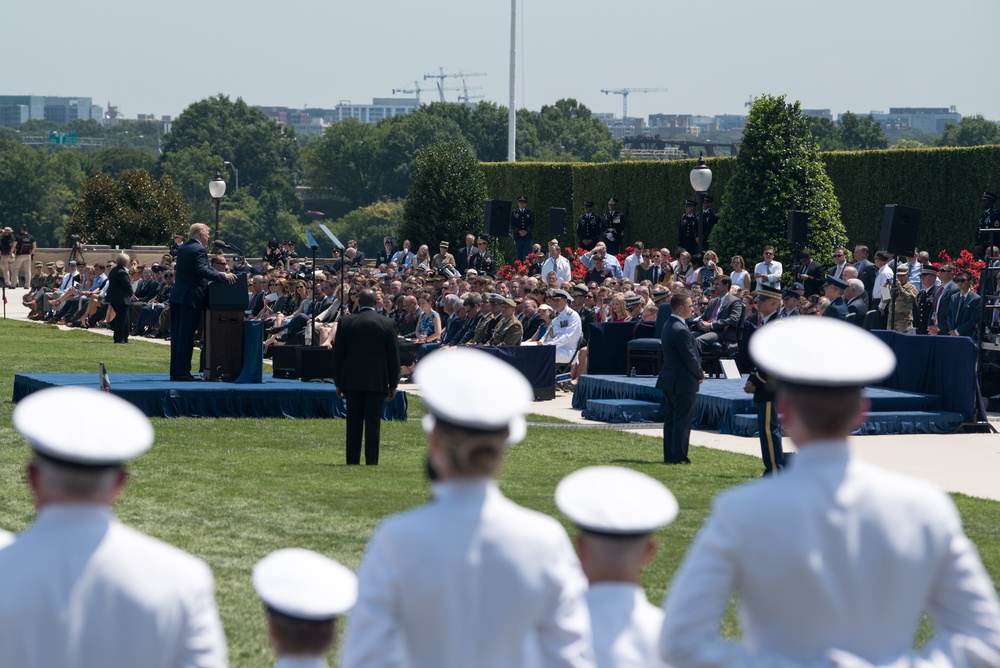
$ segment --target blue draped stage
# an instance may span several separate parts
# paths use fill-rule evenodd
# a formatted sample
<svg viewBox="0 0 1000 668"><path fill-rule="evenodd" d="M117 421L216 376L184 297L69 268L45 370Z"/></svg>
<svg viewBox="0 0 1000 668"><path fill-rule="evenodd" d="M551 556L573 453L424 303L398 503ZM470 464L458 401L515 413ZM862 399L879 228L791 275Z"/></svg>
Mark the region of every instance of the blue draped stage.
<svg viewBox="0 0 1000 668"><path fill-rule="evenodd" d="M629 372L626 368L626 345L633 337L636 326L635 322L627 322L617 323L591 323L588 339L588 374L595 375L611 375L618 374L625 375ZM640 336L650 336L650 329L646 327L639 330Z"/></svg>
<svg viewBox="0 0 1000 668"><path fill-rule="evenodd" d="M214 382L170 382L168 374L120 374L110 373L111 392L139 407L148 417L235 417L346 418L345 402L336 396L336 387L331 384L268 378L256 384L241 384ZM99 387L98 373L86 374L15 374L13 398L14 403L35 391L54 386ZM407 400L405 392L397 392L393 400L386 402L383 414L385 420L407 420Z"/></svg>

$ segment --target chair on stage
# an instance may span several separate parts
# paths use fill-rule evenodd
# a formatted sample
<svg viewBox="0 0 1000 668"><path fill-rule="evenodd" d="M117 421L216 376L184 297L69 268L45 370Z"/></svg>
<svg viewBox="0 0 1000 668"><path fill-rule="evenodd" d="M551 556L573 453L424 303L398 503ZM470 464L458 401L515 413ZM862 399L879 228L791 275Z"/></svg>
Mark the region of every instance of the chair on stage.
<svg viewBox="0 0 1000 668"><path fill-rule="evenodd" d="M702 354L702 366L708 376L717 378L723 375L721 359L737 359L740 351L744 330L744 318L741 318L739 323L734 327L735 335L734 341L729 341L728 336L731 326L725 326L719 334L719 341L706 346Z"/></svg>
<svg viewBox="0 0 1000 668"><path fill-rule="evenodd" d="M653 375L657 375L662 367L662 346L661 339L663 328L673 313L669 302L659 305L655 322L642 321L638 322L633 330L633 338L626 344L626 365L625 374L628 375L633 367L633 362L651 362L654 368ZM641 334L647 334L649 337L635 338Z"/></svg>
<svg viewBox="0 0 1000 668"><path fill-rule="evenodd" d="M877 310L873 309L868 311L865 317L863 325L865 330L870 331L877 328L879 313Z"/></svg>

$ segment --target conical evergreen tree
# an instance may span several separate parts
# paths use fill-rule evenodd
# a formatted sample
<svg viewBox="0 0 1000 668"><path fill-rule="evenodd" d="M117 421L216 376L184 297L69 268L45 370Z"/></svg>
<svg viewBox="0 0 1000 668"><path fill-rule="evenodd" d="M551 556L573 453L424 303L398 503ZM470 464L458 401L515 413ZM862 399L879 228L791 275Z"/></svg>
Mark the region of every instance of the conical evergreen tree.
<svg viewBox="0 0 1000 668"><path fill-rule="evenodd" d="M832 249L847 243L847 235L841 219L840 206L831 181L827 175L808 121L798 102L790 103L782 96L764 95L755 99L744 132L735 170L726 187L719 210L720 220L711 233L710 245L724 260L738 254L746 258L749 272L760 259L762 246L775 246L775 256L787 268L791 268L794 250L787 242L788 211L806 211L809 217L807 246L813 251L814 259L825 266L832 263ZM782 283L787 286L793 281L787 272Z"/></svg>

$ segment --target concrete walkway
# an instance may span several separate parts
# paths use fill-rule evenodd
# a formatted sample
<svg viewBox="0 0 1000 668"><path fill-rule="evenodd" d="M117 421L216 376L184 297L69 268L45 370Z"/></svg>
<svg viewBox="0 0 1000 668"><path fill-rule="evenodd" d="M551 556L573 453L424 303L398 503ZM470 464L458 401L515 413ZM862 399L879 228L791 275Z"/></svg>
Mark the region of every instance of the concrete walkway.
<svg viewBox="0 0 1000 668"><path fill-rule="evenodd" d="M948 491L1000 501L1000 434L955 434L951 435L900 435L851 437L850 443L864 458L880 466L927 480ZM691 444L760 457L759 439L734 436L705 431L693 431ZM604 424L585 420L571 407L572 395L558 391L555 400L533 403L531 412L568 421L575 424L595 426ZM7 290L7 318L27 321L28 310L20 304L25 290ZM645 428L630 428L625 424L614 428L657 439L663 438L661 430L650 425ZM990 421L1000 430L1000 414L989 414ZM100 335L112 335L109 329L95 328L87 331ZM399 389L419 393L416 385L404 385ZM140 339L159 344L169 343L158 339ZM39 322L39 327L53 327Z"/></svg>

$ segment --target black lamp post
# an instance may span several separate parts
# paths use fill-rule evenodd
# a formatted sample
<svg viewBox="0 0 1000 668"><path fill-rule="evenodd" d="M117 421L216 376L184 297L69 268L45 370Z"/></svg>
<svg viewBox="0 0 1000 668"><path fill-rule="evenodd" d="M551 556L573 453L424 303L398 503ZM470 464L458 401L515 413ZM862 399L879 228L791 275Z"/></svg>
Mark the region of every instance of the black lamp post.
<svg viewBox="0 0 1000 668"><path fill-rule="evenodd" d="M209 183L209 191L211 196L214 201L215 209L215 239L219 240L219 208L222 198L225 194L226 190L226 184L220 172L217 170L214 177Z"/></svg>
<svg viewBox="0 0 1000 668"><path fill-rule="evenodd" d="M711 184L713 175L712 172L705 162L702 154L700 156L696 165L690 172L690 181L692 188L697 192L698 210L698 253L702 252L705 246L704 229L704 199Z"/></svg>

